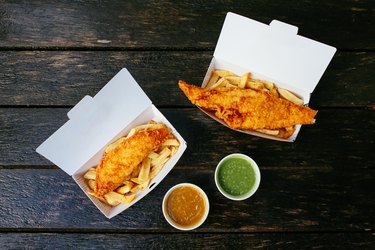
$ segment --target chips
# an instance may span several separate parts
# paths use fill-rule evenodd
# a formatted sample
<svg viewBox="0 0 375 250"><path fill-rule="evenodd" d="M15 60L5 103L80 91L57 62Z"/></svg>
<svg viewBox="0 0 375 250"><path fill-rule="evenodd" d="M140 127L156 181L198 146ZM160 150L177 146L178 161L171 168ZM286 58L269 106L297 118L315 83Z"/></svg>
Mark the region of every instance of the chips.
<svg viewBox="0 0 375 250"><path fill-rule="evenodd" d="M84 178L86 179L89 188L88 193L99 199L101 201L111 206L116 206L120 204L130 204L135 199L138 192L146 189L149 185L154 177L161 171L165 164L177 151L180 143L171 133L159 148L149 153L149 154L133 171L129 179L125 181L123 185L119 187L114 191L108 193L101 197L96 196L94 191L95 187L96 172L96 168L91 168L85 173ZM126 137L122 137L106 147L105 152L111 151L124 140L140 130L146 129L152 126L160 126L156 122L152 121L148 124L138 126L132 129Z"/></svg>
<svg viewBox="0 0 375 250"><path fill-rule="evenodd" d="M267 92L277 97L280 97L293 103L302 106L304 103L304 101L289 91L281 88L277 88L274 83L256 79L251 78L251 73L247 72L241 76L237 76L237 75L229 71L225 70L212 70L211 77L205 87L207 89L213 89L221 87L233 88L250 89ZM256 130L257 132L281 138L288 138L294 133L295 129L294 127L288 127L274 130L264 129L260 129Z"/></svg>
<svg viewBox="0 0 375 250"><path fill-rule="evenodd" d="M299 98L287 90L286 89L278 88L278 91L280 95L281 96L285 99L286 99L294 103L295 104L300 106L304 104L303 100Z"/></svg>

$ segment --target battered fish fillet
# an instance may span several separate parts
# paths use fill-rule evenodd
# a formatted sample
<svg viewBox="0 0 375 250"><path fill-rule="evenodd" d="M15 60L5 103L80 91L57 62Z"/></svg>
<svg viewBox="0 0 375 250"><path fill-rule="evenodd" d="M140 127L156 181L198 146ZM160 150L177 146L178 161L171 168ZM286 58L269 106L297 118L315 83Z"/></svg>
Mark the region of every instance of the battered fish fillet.
<svg viewBox="0 0 375 250"><path fill-rule="evenodd" d="M130 176L133 171L147 156L150 152L158 148L164 141L170 133L170 131L164 124L160 124L160 128L149 129L142 130L137 132L132 136L124 140L115 148L104 155L99 164L96 173L96 182L95 194L100 197L117 188Z"/></svg>
<svg viewBox="0 0 375 250"><path fill-rule="evenodd" d="M291 102L273 95L267 92L250 89L230 88L224 87L210 90L187 84L186 82L180 80L179 83L180 88L192 103L205 109L215 111L215 115L219 118L225 121L228 126L234 129L256 130L257 129L277 129L289 127L298 124L313 124L317 111L311 109L305 106L299 106Z"/></svg>

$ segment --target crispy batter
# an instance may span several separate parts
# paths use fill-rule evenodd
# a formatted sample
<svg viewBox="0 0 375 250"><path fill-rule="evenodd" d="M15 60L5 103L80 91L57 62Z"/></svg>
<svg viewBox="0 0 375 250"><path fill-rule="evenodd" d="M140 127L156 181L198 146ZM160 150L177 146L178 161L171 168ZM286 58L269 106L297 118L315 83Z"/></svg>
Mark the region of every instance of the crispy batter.
<svg viewBox="0 0 375 250"><path fill-rule="evenodd" d="M159 147L164 141L170 133L169 129L164 124L161 128L151 129L147 129L136 132L134 135L124 140L115 148L107 153L105 153L98 166L96 174L96 183L95 194L100 197L117 188L130 176L133 171L151 151Z"/></svg>
<svg viewBox="0 0 375 250"><path fill-rule="evenodd" d="M298 124L313 124L317 111L313 110L308 107L295 105L291 102L273 95L267 92L250 89L230 88L223 87L211 90L205 89L192 85L190 85L183 81L179 81L179 86L192 103L205 109L215 111L215 115L224 121L230 127L236 129L254 130L259 129L277 129L289 127ZM285 136L290 136L290 133L285 133Z"/></svg>

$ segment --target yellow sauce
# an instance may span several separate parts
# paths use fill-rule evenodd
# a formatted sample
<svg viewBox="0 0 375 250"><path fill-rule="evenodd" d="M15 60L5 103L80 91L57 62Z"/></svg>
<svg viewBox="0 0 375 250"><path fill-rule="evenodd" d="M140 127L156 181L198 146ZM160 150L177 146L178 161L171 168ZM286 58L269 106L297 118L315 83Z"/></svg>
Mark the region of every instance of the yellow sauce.
<svg viewBox="0 0 375 250"><path fill-rule="evenodd" d="M182 227L189 227L195 225L200 222L205 213L206 206L205 205L205 201L200 192L200 191L193 187L187 186L182 186L173 190L169 195L167 199L166 206L166 210L170 218L177 224Z"/></svg>

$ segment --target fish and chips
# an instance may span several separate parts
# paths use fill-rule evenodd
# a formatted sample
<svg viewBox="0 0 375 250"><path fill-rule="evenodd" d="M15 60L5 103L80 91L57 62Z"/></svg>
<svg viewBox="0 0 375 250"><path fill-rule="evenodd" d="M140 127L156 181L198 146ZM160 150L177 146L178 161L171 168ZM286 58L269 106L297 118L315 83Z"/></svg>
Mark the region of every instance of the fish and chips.
<svg viewBox="0 0 375 250"><path fill-rule="evenodd" d="M152 180L161 170L167 161L176 153L179 146L179 142L173 135L168 127L164 124L151 121L150 124L141 125L132 129L126 137L122 137L106 147L104 154L97 167L89 169L84 176L90 189L88 193L109 205L114 206L121 204L129 204L135 199L138 192L144 190L148 187Z"/></svg>
<svg viewBox="0 0 375 250"><path fill-rule="evenodd" d="M232 72L224 70L214 70L205 88L202 88L194 85L190 85L180 79L179 83L179 87L192 103L208 111L214 112L215 116L224 121L231 129L251 130L284 139L288 138L295 132L295 125L300 124L314 124L317 111L305 106L303 100L287 90L281 88L277 88L274 83L251 78L251 74L248 72L241 76L237 76Z"/></svg>

